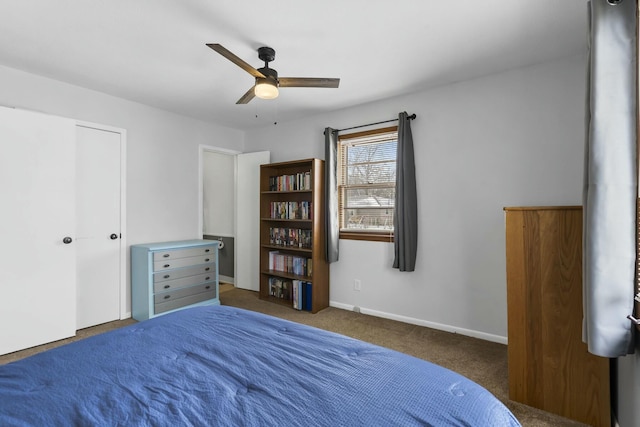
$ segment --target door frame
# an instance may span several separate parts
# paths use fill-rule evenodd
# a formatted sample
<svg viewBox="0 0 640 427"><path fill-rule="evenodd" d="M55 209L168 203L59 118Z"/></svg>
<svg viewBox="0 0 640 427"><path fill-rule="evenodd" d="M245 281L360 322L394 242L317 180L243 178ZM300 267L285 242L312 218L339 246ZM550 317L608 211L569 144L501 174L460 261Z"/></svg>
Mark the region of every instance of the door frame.
<svg viewBox="0 0 640 427"><path fill-rule="evenodd" d="M119 318L122 320L131 317L131 311L128 307L128 301L129 289L127 281L128 273L126 234L126 158L127 136L126 129L80 120L75 120L77 126L115 133L120 135L120 237L119 241L120 259L120 284L119 288L120 296Z"/></svg>

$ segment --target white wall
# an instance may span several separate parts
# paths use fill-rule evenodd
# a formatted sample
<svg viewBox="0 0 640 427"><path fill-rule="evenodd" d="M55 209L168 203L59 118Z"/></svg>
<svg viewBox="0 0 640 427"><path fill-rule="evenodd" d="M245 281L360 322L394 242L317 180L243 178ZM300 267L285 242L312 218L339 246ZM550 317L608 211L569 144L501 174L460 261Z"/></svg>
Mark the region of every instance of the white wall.
<svg viewBox="0 0 640 427"><path fill-rule="evenodd" d="M127 130L127 229L123 230L128 245L140 243L198 238L200 212L198 208L198 190L199 148L200 144L242 151L243 141L242 132L181 116L140 104L5 67L0 67L0 105L25 109L123 128Z"/></svg>
<svg viewBox="0 0 640 427"><path fill-rule="evenodd" d="M247 151L266 149L272 151L272 162L311 157L324 158L323 127L342 128L394 118L400 110L418 114L412 123L417 167L419 223L418 261L415 273L401 273L392 269L393 245L387 243L341 240L339 261L331 266L330 299L333 305L345 307L358 306L364 312L458 332L506 343L507 326L504 218L503 207L523 205L581 205L584 135L585 57L578 56L502 73L305 119L294 123L283 123L247 132L244 143ZM353 279L362 280L362 292L353 291Z"/></svg>

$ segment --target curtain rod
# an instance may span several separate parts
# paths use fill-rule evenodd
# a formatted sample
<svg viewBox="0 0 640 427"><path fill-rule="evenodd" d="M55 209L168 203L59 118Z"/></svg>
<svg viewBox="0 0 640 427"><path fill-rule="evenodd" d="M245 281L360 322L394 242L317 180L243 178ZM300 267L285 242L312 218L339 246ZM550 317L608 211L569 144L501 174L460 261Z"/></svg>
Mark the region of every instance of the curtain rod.
<svg viewBox="0 0 640 427"><path fill-rule="evenodd" d="M398 120L398 118L394 119L383 121L367 124L352 127L341 129L337 129L336 131L338 132L355 129L374 125L392 122ZM410 115L406 118L409 120L413 120L417 117L415 113Z"/></svg>

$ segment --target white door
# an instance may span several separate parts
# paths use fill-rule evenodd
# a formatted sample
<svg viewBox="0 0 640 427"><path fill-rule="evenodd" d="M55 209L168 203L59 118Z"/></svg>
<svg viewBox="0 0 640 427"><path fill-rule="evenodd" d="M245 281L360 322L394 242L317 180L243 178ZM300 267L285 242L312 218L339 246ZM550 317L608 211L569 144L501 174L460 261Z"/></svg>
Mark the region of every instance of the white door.
<svg viewBox="0 0 640 427"><path fill-rule="evenodd" d="M270 163L270 152L255 152L237 155L236 202L235 277L235 287L256 291L259 291L259 287L260 221L259 215L260 209L259 203L260 197L260 165Z"/></svg>
<svg viewBox="0 0 640 427"><path fill-rule="evenodd" d="M121 133L78 125L77 130L77 153L76 157L77 177L76 191L77 203L77 329L83 328L120 319L121 261Z"/></svg>
<svg viewBox="0 0 640 427"><path fill-rule="evenodd" d="M0 287L2 294L0 301L0 355L75 335L76 323L75 161L75 122L67 119L0 107L0 198L2 205L0 212L0 231L3 241L0 247ZM64 244L65 237L71 239L70 243Z"/></svg>

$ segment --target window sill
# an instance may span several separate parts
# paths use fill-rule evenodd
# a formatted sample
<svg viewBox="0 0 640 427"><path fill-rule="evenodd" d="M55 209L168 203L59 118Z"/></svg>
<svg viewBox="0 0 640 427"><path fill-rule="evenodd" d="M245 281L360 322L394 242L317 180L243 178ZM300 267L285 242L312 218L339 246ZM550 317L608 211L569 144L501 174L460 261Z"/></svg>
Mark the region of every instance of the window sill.
<svg viewBox="0 0 640 427"><path fill-rule="evenodd" d="M381 242L393 242L394 238L393 234L387 233L363 232L340 231L339 236L340 239L351 240L378 241Z"/></svg>

